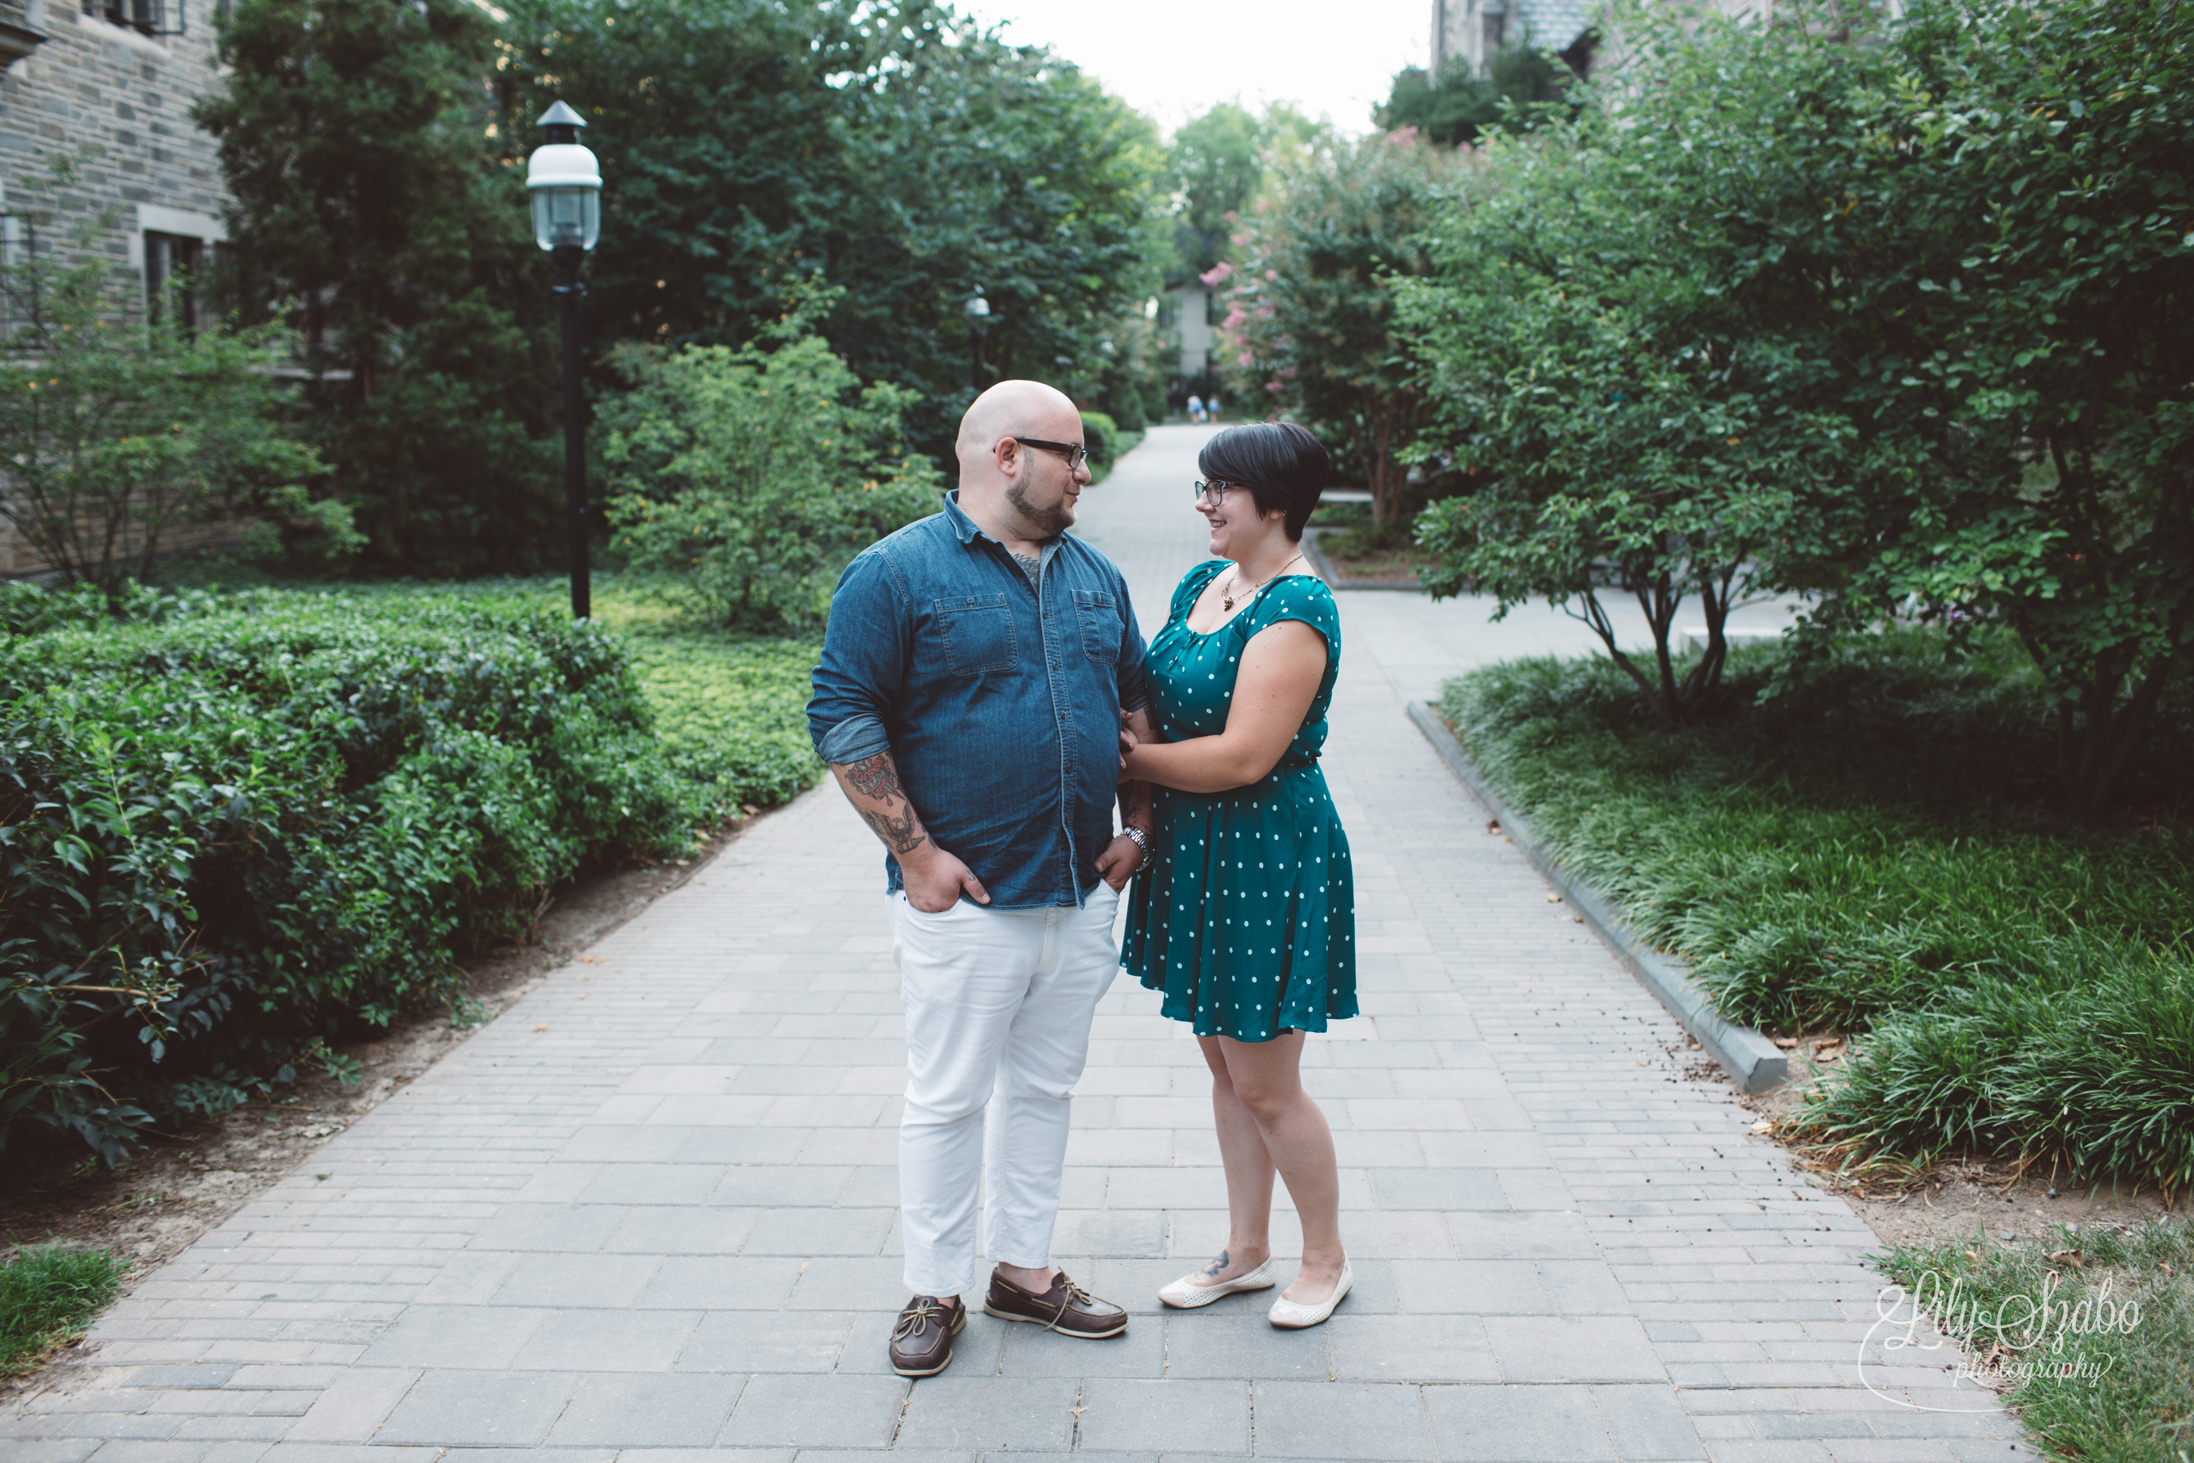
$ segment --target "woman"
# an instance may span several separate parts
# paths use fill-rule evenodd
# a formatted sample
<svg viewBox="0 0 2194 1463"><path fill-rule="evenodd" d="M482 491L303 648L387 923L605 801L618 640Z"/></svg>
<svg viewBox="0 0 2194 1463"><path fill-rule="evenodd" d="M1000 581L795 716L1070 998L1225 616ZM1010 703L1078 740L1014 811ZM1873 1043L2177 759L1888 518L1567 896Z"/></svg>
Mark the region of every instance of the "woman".
<svg viewBox="0 0 2194 1463"><path fill-rule="evenodd" d="M1328 454L1304 428L1271 422L1221 431L1202 449L1196 508L1209 522L1212 559L1193 568L1174 591L1169 619L1150 646L1147 666L1155 723L1139 713L1123 736L1124 777L1156 785L1156 830L1149 869L1133 890L1122 963L1163 996L1163 1014L1191 1023L1213 1077L1213 1101L1229 1196L1228 1246L1207 1266L1159 1291L1165 1304L1186 1309L1275 1284L1268 1233L1274 1170L1284 1179L1303 1226L1300 1271L1269 1312L1273 1325L1292 1329L1323 1323L1353 1282L1338 1229L1338 1175L1330 1128L1299 1080L1304 1034L1354 1014L1353 890L1347 843L1317 763L1341 649L1335 602L1300 554L1299 539L1328 476Z"/></svg>

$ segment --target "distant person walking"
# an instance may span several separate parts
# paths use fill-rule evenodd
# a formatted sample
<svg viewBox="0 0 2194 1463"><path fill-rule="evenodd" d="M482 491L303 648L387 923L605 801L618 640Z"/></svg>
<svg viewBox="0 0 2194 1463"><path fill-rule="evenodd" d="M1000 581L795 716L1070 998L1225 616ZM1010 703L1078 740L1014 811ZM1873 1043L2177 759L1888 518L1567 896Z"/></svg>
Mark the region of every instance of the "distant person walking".
<svg viewBox="0 0 2194 1463"><path fill-rule="evenodd" d="M1121 888L1149 853L1148 792L1123 809L1131 833L1114 835L1119 717L1145 705L1144 654L1122 575L1103 555L1066 533L1089 478L1081 417L1068 397L1041 383L1007 380L982 393L964 417L957 443L961 483L938 514L895 532L857 557L837 585L808 713L814 742L855 809L885 843L888 906L906 1024L908 1076L899 1144L905 1279L914 1296L900 1312L888 1350L894 1372L919 1378L943 1371L966 1318L961 1295L975 1283L978 1189L987 1192L988 1314L1090 1339L1123 1334L1127 1313L1087 1294L1051 1263L1073 1089L1084 1068L1095 1007L1119 969L1111 934Z"/></svg>
<svg viewBox="0 0 2194 1463"><path fill-rule="evenodd" d="M1186 409L1190 420L1195 423L1203 423L1206 419L1205 408L1202 398L1198 395L1192 394L1187 398Z"/></svg>
<svg viewBox="0 0 2194 1463"><path fill-rule="evenodd" d="M1124 716L1122 777L1157 785L1152 866L1130 895L1123 961L1145 986L1163 992L1162 1014L1191 1024L1209 1068L1229 1205L1228 1246L1204 1268L1159 1290L1163 1303L1185 1309L1276 1284L1268 1232L1275 1170L1285 1181L1301 1222L1304 1249L1297 1275L1268 1313L1275 1327L1320 1325L1349 1292L1353 1279L1339 1232L1337 1163L1331 1131L1299 1079L1305 1034L1356 1014L1352 870L1347 842L1318 763L1341 650L1336 602L1299 553L1299 539L1329 475L1328 455L1312 434L1295 424L1266 423L1226 428L1203 446L1194 507L1208 522L1212 555L1182 578L1148 657L1149 712Z"/></svg>

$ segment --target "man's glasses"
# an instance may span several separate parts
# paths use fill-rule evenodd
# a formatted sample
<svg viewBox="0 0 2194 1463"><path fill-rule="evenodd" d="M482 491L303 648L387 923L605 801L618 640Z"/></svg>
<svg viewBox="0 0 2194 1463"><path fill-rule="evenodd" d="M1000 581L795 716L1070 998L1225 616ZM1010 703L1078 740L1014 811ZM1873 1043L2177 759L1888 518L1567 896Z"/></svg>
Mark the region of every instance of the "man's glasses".
<svg viewBox="0 0 2194 1463"><path fill-rule="evenodd" d="M1209 503L1213 507L1223 507L1226 492L1232 487L1242 485L1219 482L1210 482L1198 481L1191 484L1197 504Z"/></svg>
<svg viewBox="0 0 2194 1463"><path fill-rule="evenodd" d="M1018 435L1014 435L1011 439L1025 446L1040 448L1061 453L1070 469L1080 468L1087 458L1087 449L1084 444L1053 441Z"/></svg>

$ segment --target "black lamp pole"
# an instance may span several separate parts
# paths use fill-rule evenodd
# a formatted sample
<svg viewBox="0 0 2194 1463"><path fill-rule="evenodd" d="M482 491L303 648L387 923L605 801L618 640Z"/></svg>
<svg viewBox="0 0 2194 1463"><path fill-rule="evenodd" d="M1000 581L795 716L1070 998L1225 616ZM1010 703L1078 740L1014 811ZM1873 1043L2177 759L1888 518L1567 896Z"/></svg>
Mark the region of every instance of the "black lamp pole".
<svg viewBox="0 0 2194 1463"><path fill-rule="evenodd" d="M528 186L536 243L553 258L559 282L552 287L561 305L563 402L571 605L575 619L591 618L591 600L585 469L585 409L581 361L582 305L587 293L580 277L587 252L595 247L599 237L601 181L596 156L579 142L579 130L587 125L577 112L559 99L538 120L546 139L528 161Z"/></svg>
<svg viewBox="0 0 2194 1463"><path fill-rule="evenodd" d="M574 618L591 618L589 542L586 518L585 430L581 354L581 307L587 293L580 276L586 250L576 245L560 245L551 252L562 280L552 288L561 301L563 400L571 601Z"/></svg>

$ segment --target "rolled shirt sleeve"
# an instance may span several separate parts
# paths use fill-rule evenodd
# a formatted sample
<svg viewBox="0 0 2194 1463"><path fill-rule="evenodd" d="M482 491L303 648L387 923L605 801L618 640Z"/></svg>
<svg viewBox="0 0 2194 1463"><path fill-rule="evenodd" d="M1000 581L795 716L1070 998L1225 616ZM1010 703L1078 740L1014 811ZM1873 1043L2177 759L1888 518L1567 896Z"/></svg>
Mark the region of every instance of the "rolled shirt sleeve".
<svg viewBox="0 0 2194 1463"><path fill-rule="evenodd" d="M909 620L889 560L872 550L857 557L841 576L833 594L823 652L812 678L812 694L806 710L812 739L821 760L836 766L853 762L890 750L885 716L900 691L907 671Z"/></svg>

